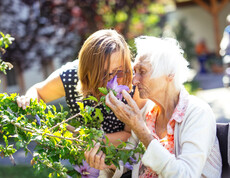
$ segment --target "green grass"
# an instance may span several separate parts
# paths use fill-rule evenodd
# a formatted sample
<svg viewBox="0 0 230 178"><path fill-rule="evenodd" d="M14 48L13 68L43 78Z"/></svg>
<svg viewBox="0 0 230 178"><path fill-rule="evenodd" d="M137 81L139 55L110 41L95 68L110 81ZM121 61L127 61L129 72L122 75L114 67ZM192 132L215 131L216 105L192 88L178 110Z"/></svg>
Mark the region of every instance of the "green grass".
<svg viewBox="0 0 230 178"><path fill-rule="evenodd" d="M44 169L37 174L35 173L35 169L31 166L27 165L23 165L9 166L0 165L0 178L48 178L50 173L54 172L50 169ZM74 178L80 177L75 174L71 177ZM67 167L68 169L71 167ZM64 177L59 177L62 178Z"/></svg>
<svg viewBox="0 0 230 178"><path fill-rule="evenodd" d="M35 172L35 169L31 166L25 166L20 165L16 166L0 166L0 177L3 178L48 178L48 176L50 172L49 170L45 170L40 173L36 175L34 172Z"/></svg>

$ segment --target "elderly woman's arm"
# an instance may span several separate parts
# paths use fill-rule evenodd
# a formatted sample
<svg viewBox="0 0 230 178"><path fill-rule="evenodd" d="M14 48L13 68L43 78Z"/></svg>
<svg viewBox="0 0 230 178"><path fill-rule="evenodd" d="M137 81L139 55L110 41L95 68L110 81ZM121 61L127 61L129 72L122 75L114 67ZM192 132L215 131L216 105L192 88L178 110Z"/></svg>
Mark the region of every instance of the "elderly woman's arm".
<svg viewBox="0 0 230 178"><path fill-rule="evenodd" d="M124 97L128 101L128 105L123 105L110 93L106 99L106 103L123 122L130 126L137 136L143 143L146 147L146 151L143 156L142 161L145 166L149 167L159 175L159 177L201 177L202 172L207 161L207 159L215 143L216 135L216 129L215 120L212 112L209 106L205 103L198 101L198 99L194 99L190 102L188 111L186 111L185 120L180 124L176 125L178 132L174 134L175 140L175 154L172 154L166 149L155 139L151 135L143 120L140 115L138 109L126 92L123 92ZM216 165L216 171L213 175L217 175L221 167L217 165L221 162L218 158L218 148L216 148L216 157L214 156L213 164ZM206 171L210 171L207 168ZM213 171L213 167L211 170Z"/></svg>
<svg viewBox="0 0 230 178"><path fill-rule="evenodd" d="M204 103L198 105L195 101L194 103L190 101L190 107L189 106L186 112L185 119L180 125L177 125L179 128L177 133L175 133L174 138L176 155L170 153L165 149L164 149L160 143L156 141L152 141L149 145L143 157L142 161L145 165L150 167L160 175L163 177L201 177L201 173L208 174L209 176L205 175L205 177L210 177L211 174L216 176L221 169L220 165L221 163L219 149L214 147L216 136L216 129L215 120L212 112L210 108ZM213 167L208 167L204 168L208 161ZM212 156L212 161L210 158L211 149L215 150ZM197 106L192 107L191 108L191 103ZM218 147L218 144L215 145ZM156 161L149 161L154 160Z"/></svg>

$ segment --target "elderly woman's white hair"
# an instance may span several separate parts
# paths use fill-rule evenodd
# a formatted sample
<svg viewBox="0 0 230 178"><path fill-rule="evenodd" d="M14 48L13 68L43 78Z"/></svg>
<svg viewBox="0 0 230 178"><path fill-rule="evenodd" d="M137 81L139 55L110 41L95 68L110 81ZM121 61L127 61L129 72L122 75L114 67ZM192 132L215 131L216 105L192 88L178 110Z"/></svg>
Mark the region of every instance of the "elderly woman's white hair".
<svg viewBox="0 0 230 178"><path fill-rule="evenodd" d="M147 62L148 60L151 64L152 69L152 73L151 77L155 78L159 77L163 75L170 75L174 76L174 82L176 89L180 89L182 85L186 80L187 82L188 72L188 64L187 60L183 57L183 51L180 46L176 39L170 38L161 38L146 36L141 36L135 39L135 40L137 51L137 58L145 55Z"/></svg>

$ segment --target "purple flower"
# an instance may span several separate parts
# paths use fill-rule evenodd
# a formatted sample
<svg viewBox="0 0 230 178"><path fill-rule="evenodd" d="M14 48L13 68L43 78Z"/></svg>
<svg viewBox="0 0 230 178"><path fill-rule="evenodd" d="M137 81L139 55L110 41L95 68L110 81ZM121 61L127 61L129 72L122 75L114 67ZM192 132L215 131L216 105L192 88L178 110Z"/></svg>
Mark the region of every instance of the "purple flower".
<svg viewBox="0 0 230 178"><path fill-rule="evenodd" d="M82 166L78 166L78 165L73 166L76 171L80 173L82 178L97 178L99 175L99 170L95 169L96 168L91 168L85 160L83 160L83 164Z"/></svg>
<svg viewBox="0 0 230 178"><path fill-rule="evenodd" d="M40 118L36 113L35 118L37 122L36 122L40 127L41 125L41 123Z"/></svg>
<svg viewBox="0 0 230 178"><path fill-rule="evenodd" d="M136 161L133 157L130 157L130 159L132 162L132 163L136 164L137 163L137 159Z"/></svg>
<svg viewBox="0 0 230 178"><path fill-rule="evenodd" d="M122 99L122 92L121 94L122 90L124 90L129 91L129 87L125 85L118 85L117 80L117 75L108 82L106 87L108 88L106 89L111 89L115 91L117 93L116 97L120 100Z"/></svg>
<svg viewBox="0 0 230 178"><path fill-rule="evenodd" d="M124 166L128 169L133 170L133 166L129 164L131 163L127 162L126 162Z"/></svg>

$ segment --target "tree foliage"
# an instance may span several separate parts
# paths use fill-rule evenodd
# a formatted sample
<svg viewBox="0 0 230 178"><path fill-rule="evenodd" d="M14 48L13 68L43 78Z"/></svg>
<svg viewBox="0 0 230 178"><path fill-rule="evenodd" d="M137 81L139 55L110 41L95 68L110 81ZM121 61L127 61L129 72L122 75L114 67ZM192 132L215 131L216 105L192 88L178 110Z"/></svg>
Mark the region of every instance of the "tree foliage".
<svg viewBox="0 0 230 178"><path fill-rule="evenodd" d="M15 43L8 49L8 53L5 54L9 61L23 69L27 69L35 61L39 61L42 63L58 58L65 62L76 58L79 48L80 50L81 45L88 36L99 29L108 28L112 28L123 34L128 41L133 38L142 34L149 35L160 35L161 33L160 27L164 24L165 18L165 13L163 5L157 3L153 0L138 1L132 0L125 1L117 0L54 0L53 1L47 0L9 0L0 2L0 18L1 22L0 27L4 33L9 33L15 37Z"/></svg>
<svg viewBox="0 0 230 178"><path fill-rule="evenodd" d="M185 58L189 61L191 62L196 57L195 50L195 45L193 41L191 39L192 34L191 32L186 25L186 20L184 19L180 19L177 24L174 28L173 30L175 34L176 39L178 40L182 48L185 52Z"/></svg>
<svg viewBox="0 0 230 178"><path fill-rule="evenodd" d="M8 49L9 45L11 45L13 40L15 39L13 38L8 34L4 35L1 31L0 34L1 36L0 41L0 71L4 73L5 74L6 74L6 70L9 69L10 69L14 66L11 63L7 62L6 62L2 59L2 55L5 54L6 50L7 47Z"/></svg>
<svg viewBox="0 0 230 178"><path fill-rule="evenodd" d="M0 19L1 21L0 28L4 33L8 33L15 37L15 41L10 47L5 55L9 62L13 64L18 66L22 70L29 68L33 62L38 61L41 63L45 63L56 58L62 59L69 60L73 59L76 53L75 51L79 38L75 29L70 29L68 25L69 25L68 20L69 15L67 14L69 11L64 12L67 15L58 16L54 14L59 12L61 10L67 10L60 7L56 8L52 4L56 1L40 0L36 0L32 1L28 0L10 0L6 1L0 1Z"/></svg>

